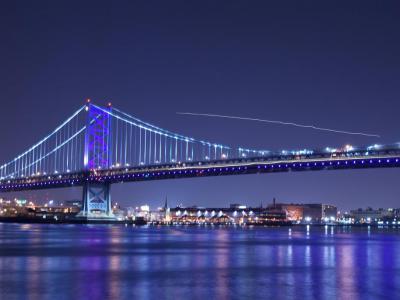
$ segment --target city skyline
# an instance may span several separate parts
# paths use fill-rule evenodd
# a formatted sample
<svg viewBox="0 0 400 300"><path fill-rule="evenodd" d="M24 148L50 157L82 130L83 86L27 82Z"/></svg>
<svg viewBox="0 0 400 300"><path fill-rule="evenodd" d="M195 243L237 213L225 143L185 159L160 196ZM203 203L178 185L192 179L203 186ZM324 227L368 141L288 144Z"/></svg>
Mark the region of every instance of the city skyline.
<svg viewBox="0 0 400 300"><path fill-rule="evenodd" d="M196 208L203 209L211 207L209 206L205 206L200 203L195 203L185 199L170 199L167 194L164 199L151 199L154 205L149 205L149 201L145 202L131 201L120 201L123 199L112 199L112 207L117 206L125 209L134 207L138 208L144 206L148 207L152 211L156 211L165 207L165 203L168 203L168 208ZM20 195L16 197L11 197L11 193L1 196L0 201L11 203L17 203L22 202L40 206L47 205L62 206L66 203L82 204L81 194L76 197L78 198L62 199L56 199L49 196L53 193L48 193L43 199L32 193L28 193L28 197L25 198ZM331 205L329 202L317 201L312 202L310 201L303 202L293 201L289 199L279 199L275 198L264 200L260 200L258 204L252 205L239 199L238 201L229 201L229 199L219 206L210 206L213 208L227 208L233 205L238 205L249 209L254 208L265 208L272 207L276 204L296 205L320 204ZM340 207L337 207L339 215L347 214L351 211L372 209L373 210L391 210L393 209L400 210L400 207L396 206L392 207L385 207L377 205L373 206L351 207L347 210ZM256 200L250 202L252 203Z"/></svg>

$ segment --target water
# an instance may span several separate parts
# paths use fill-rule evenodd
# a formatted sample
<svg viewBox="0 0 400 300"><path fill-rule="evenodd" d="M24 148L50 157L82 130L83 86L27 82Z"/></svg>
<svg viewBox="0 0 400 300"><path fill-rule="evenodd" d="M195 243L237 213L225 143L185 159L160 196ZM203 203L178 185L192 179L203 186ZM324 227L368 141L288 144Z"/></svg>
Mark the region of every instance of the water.
<svg viewBox="0 0 400 300"><path fill-rule="evenodd" d="M188 297L195 299L292 299L381 299L400 299L400 229L386 229L305 227L293 228L268 228L170 227L94 226L86 225L0 224L0 299L172 299L176 300Z"/></svg>

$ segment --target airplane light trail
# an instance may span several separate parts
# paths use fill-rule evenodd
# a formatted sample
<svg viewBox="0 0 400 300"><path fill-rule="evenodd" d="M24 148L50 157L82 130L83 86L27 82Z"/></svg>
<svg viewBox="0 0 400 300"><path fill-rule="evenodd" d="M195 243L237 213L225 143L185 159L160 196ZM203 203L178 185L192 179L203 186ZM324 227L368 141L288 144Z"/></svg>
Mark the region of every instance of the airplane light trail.
<svg viewBox="0 0 400 300"><path fill-rule="evenodd" d="M292 126L303 128L307 128L315 130L324 131L343 134L354 135L358 135L370 137L375 137L380 138L380 135L360 132L354 132L327 128L319 127L312 125L307 125L290 122L287 122L275 120L262 119L245 117L233 116L222 115L216 114L203 113L181 112L177 112L177 114L182 115L200 116L205 117L223 118L232 119L252 121L267 123L271 123L276 124Z"/></svg>

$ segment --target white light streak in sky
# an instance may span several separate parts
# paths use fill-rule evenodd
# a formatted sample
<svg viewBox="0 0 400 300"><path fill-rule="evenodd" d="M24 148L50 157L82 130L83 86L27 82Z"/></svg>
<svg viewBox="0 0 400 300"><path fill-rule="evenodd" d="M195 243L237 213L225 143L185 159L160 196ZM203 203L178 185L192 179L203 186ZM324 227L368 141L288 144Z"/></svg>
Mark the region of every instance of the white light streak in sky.
<svg viewBox="0 0 400 300"><path fill-rule="evenodd" d="M270 123L284 125L310 129L335 133L353 135L357 135L369 137L375 137L380 138L380 135L376 134L367 133L361 132L346 131L320 127L312 125L308 125L300 124L292 122L286 122L277 120L273 120L254 118L234 116L221 115L217 114L202 113L182 112L177 112L177 114L182 115L200 116L205 117L221 118L241 120L260 122L266 123Z"/></svg>

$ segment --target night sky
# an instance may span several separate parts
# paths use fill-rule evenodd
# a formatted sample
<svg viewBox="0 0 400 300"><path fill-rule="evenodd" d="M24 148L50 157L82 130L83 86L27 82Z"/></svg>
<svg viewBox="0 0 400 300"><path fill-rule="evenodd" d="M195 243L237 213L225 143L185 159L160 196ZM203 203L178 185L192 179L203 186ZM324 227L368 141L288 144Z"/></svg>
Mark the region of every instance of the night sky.
<svg viewBox="0 0 400 300"><path fill-rule="evenodd" d="M400 1L206 1L40 1L8 1L0 5L0 124L1 132L0 162L9 161L51 131L90 97L99 106L111 101L115 107L163 128L183 134L228 145L273 150L399 142L400 80ZM375 170L309 172L217 177L119 184L113 186L113 199L129 207L145 203L160 206L167 194L171 205L228 206L231 202L255 205L270 203L273 197L282 202L321 202L333 204L344 210L361 207L400 207L400 169ZM178 111L209 113L281 120L351 131L360 131L380 134L381 138L353 136L271 124L177 115ZM28 193L32 199L50 198L61 199L80 198L79 188Z"/></svg>

